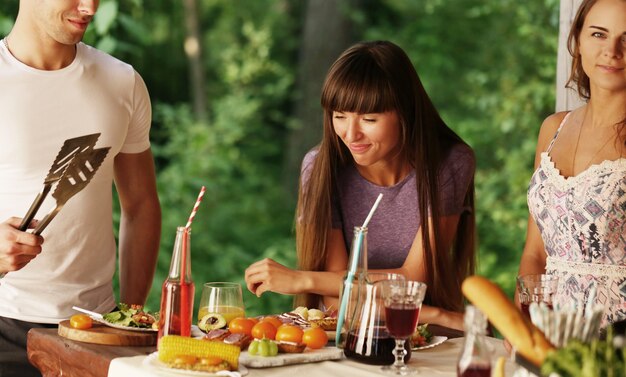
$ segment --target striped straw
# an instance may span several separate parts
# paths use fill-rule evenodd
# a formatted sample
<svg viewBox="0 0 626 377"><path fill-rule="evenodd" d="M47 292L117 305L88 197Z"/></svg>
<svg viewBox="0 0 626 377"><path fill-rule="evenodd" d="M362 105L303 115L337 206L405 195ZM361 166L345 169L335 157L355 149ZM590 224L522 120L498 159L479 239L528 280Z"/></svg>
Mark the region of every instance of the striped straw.
<svg viewBox="0 0 626 377"><path fill-rule="evenodd" d="M195 203L187 223L185 227L188 229L190 228L193 220L197 212L199 206L203 198L205 191L205 186L202 186L197 199Z"/></svg>

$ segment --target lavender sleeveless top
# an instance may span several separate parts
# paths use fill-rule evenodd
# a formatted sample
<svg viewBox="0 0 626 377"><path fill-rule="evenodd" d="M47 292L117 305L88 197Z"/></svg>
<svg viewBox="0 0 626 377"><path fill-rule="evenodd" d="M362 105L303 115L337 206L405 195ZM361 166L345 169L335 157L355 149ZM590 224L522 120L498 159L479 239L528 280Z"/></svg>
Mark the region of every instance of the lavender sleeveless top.
<svg viewBox="0 0 626 377"><path fill-rule="evenodd" d="M540 164L531 179L528 191L528 202L529 210L540 231L547 256L547 273L559 276L559 286L555 300L556 307L566 308L583 305L591 298L606 309L602 325L626 319L626 158L594 164L574 177L564 178L551 160L550 152L562 128L567 125L569 114L564 118L546 152L541 153ZM589 295L595 285L595 294Z"/></svg>
<svg viewBox="0 0 626 377"><path fill-rule="evenodd" d="M368 181L361 176L354 165L350 164L339 173L337 186L332 199L332 228L342 230L348 254L352 241L354 227L362 225L378 195L382 193L383 197L368 226L368 269L388 269L401 267L407 256L421 223L417 201L416 176L414 171L394 186L386 187L376 185ZM440 193L442 204L442 215L457 215L470 208L464 208L464 199L474 174L475 162L472 150L467 145L459 144L452 148L444 163L440 176ZM308 172L317 154L317 149L308 152L303 161L302 168L303 183L308 179Z"/></svg>

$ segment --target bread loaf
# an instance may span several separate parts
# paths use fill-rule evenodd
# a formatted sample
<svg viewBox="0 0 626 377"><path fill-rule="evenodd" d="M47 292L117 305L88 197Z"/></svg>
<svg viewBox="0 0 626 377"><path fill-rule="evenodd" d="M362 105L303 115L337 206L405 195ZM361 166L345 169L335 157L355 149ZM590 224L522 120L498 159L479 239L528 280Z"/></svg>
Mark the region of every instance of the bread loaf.
<svg viewBox="0 0 626 377"><path fill-rule="evenodd" d="M483 312L496 329L515 347L516 351L537 366L541 365L548 352L554 348L539 329L532 324L496 284L483 277L477 276L470 276L462 283L462 291L469 301Z"/></svg>

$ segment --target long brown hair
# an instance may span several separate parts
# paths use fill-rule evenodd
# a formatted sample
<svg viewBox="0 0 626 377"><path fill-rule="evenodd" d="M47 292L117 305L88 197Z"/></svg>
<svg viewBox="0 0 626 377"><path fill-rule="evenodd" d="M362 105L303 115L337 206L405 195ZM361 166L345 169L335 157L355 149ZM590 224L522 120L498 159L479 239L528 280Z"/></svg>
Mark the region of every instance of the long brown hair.
<svg viewBox="0 0 626 377"><path fill-rule="evenodd" d="M590 98L590 85L589 78L583 69L579 46L580 42L580 36L584 23L586 17L590 10L597 1L598 0L583 0L572 23L568 37L568 50L572 58L572 63L570 76L565 86L571 87L574 83L578 92L581 97L587 100Z"/></svg>
<svg viewBox="0 0 626 377"><path fill-rule="evenodd" d="M334 62L328 73L322 90L321 103L324 110L323 136L308 179L303 183L301 179L296 214L296 236L299 270L323 271L327 257L326 243L331 224L331 200L338 173L343 166L354 163L350 152L334 132L332 121L332 111L371 113L394 111L398 114L401 127L401 156L415 168L418 205L421 220L428 289L427 303L451 310L462 311L463 301L460 286L464 278L475 271L475 254L474 187L473 180L464 200L464 205L472 209L461 215L456 236L451 250L440 250L443 243L438 225L441 215L438 175L444 159L455 144L466 144L443 121L428 96L409 58L401 48L388 41L360 42L349 48ZM317 308L321 297L317 295L300 295L295 304ZM432 240L429 231L431 227L434 235Z"/></svg>

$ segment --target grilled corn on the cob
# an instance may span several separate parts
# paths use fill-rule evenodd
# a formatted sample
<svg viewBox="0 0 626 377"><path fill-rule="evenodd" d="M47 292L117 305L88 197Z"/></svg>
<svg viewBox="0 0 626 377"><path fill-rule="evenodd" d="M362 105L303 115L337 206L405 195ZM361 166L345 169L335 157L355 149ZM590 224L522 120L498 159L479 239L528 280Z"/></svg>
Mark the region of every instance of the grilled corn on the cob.
<svg viewBox="0 0 626 377"><path fill-rule="evenodd" d="M215 357L220 358L227 362L231 366L232 370L238 370L238 361L241 350L238 346L227 344L220 342L215 342L174 335L167 335L160 339L158 349L158 356L159 360L165 363L172 363L178 357L182 355L187 355L199 358Z"/></svg>

